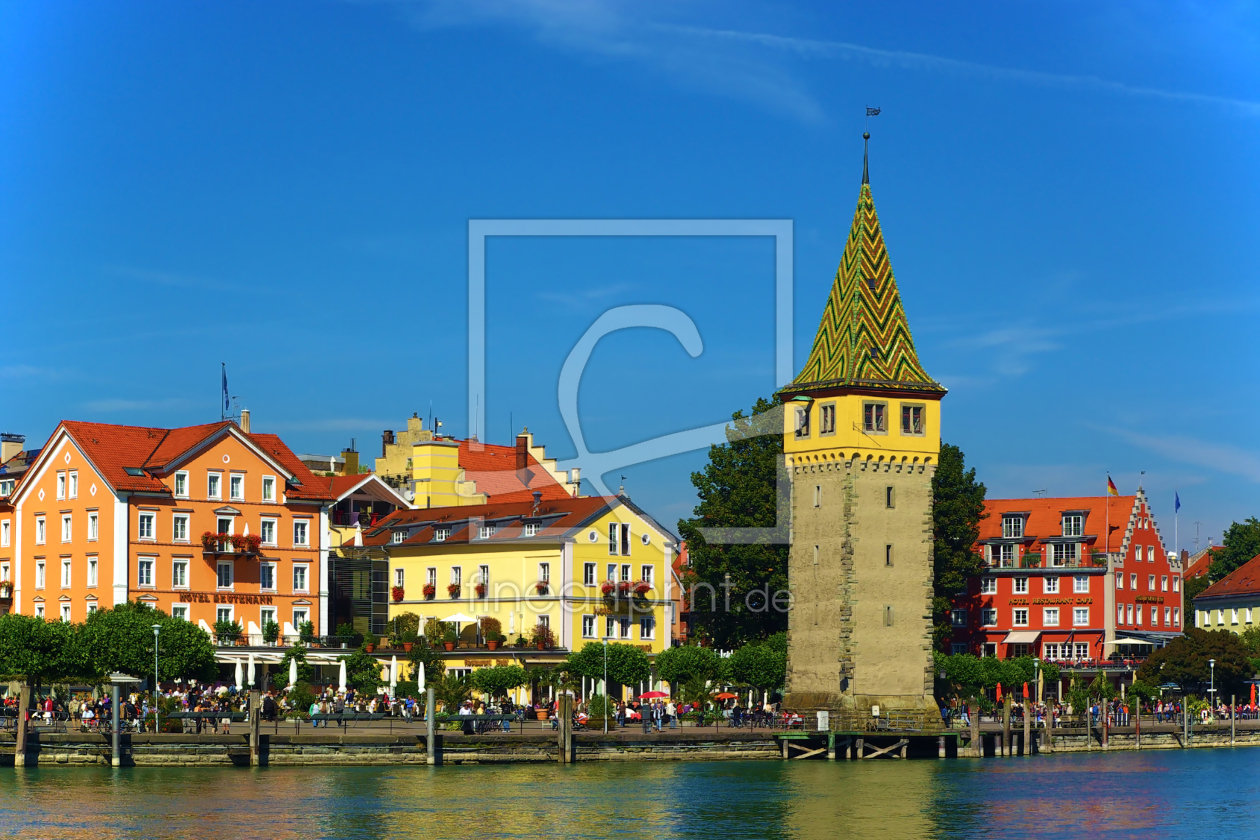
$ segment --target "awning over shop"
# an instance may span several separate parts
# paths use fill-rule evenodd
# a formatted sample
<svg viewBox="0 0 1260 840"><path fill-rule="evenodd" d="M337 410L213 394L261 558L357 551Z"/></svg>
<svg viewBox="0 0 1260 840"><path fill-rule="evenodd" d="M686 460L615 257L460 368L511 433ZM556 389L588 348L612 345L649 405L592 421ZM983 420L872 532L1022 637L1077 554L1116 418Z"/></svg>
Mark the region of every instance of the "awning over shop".
<svg viewBox="0 0 1260 840"><path fill-rule="evenodd" d="M1010 631L1002 642L1005 644L1031 644L1036 642L1040 634L1040 631Z"/></svg>

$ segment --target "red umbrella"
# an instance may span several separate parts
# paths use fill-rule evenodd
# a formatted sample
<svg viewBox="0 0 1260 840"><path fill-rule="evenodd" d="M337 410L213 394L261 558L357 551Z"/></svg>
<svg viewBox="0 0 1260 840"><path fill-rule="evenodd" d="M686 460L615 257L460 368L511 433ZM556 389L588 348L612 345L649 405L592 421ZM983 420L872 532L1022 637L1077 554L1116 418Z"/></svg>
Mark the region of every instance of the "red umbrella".
<svg viewBox="0 0 1260 840"><path fill-rule="evenodd" d="M649 691L638 696L638 699L662 699L670 697L668 693L657 691Z"/></svg>
<svg viewBox="0 0 1260 840"><path fill-rule="evenodd" d="M996 688L996 701L998 704L1002 704L1002 690L1000 682Z"/></svg>
<svg viewBox="0 0 1260 840"><path fill-rule="evenodd" d="M1251 695L1250 703L1254 706L1256 703L1256 684L1253 683L1251 686L1250 697Z"/></svg>
<svg viewBox="0 0 1260 840"><path fill-rule="evenodd" d="M714 695L715 699L723 700L728 699L735 699L739 696L737 694L726 692L722 692Z"/></svg>
<svg viewBox="0 0 1260 840"><path fill-rule="evenodd" d="M1029 692L1028 683L1024 681L1023 686L1023 697L1026 701L1029 697Z"/></svg>

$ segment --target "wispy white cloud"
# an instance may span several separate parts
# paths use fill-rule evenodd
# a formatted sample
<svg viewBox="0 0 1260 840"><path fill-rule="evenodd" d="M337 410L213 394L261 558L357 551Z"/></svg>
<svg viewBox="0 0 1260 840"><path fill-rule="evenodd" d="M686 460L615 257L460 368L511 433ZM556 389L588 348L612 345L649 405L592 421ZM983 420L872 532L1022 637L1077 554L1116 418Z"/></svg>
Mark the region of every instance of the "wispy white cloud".
<svg viewBox="0 0 1260 840"><path fill-rule="evenodd" d="M863 61L875 67L891 67L976 76L1048 87L1083 89L1118 95L1153 98L1172 101L1223 106L1250 116L1260 116L1260 102L1207 94L1128 84L1091 76L1053 73L997 66L908 51L878 49L848 42L816 40L740 31L660 25L671 30L691 32L696 37L737 41L791 52L806 58L819 57Z"/></svg>
<svg viewBox="0 0 1260 840"><path fill-rule="evenodd" d="M269 290L264 286L252 285L246 286L198 276L127 266L115 266L105 266L105 272L117 277L175 288L208 290L213 291L235 291L264 292Z"/></svg>
<svg viewBox="0 0 1260 840"><path fill-rule="evenodd" d="M1170 460L1206 468L1221 473L1240 476L1256 483L1260 483L1260 454L1254 451L1179 435L1157 435L1145 434L1119 428L1092 426L1097 429L1114 435L1134 445L1152 452Z"/></svg>
<svg viewBox="0 0 1260 840"><path fill-rule="evenodd" d="M726 14L727 9L718 5L630 3L626 0L377 0L395 5L412 24L422 29L494 25L520 28L540 43L610 61L633 62L684 87L755 101L765 107L810 121L823 119L823 109L806 85L782 59L858 61L877 69L892 68L997 80L1019 84L1221 107L1252 117L1260 116L1260 102L1204 93L1133 84L1098 77L1012 68L910 51L880 49L850 42L812 39L727 28L673 22L688 14L693 20L706 10Z"/></svg>

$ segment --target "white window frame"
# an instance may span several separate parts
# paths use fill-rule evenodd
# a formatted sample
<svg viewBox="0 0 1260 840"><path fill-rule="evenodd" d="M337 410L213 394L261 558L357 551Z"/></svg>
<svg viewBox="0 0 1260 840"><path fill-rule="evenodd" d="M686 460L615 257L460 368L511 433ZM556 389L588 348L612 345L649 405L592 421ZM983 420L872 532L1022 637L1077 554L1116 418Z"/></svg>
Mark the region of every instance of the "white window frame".
<svg viewBox="0 0 1260 840"><path fill-rule="evenodd" d="M1043 607L1043 626L1048 627L1059 627L1059 607Z"/></svg>
<svg viewBox="0 0 1260 840"><path fill-rule="evenodd" d="M61 543L73 542L73 518L72 514L61 514Z"/></svg>
<svg viewBox="0 0 1260 840"><path fill-rule="evenodd" d="M137 586L143 588L156 588L156 558L150 557L139 557L137 561L137 577L136 575ZM147 582L145 573L147 569Z"/></svg>
<svg viewBox="0 0 1260 840"><path fill-rule="evenodd" d="M1148 591L1155 592L1155 579L1156 577L1153 573L1148 576Z"/></svg>
<svg viewBox="0 0 1260 840"><path fill-rule="evenodd" d="M1171 608L1166 606L1164 609L1164 627L1171 627ZM1250 614L1251 608L1248 608L1248 623L1251 623L1251 618Z"/></svg>
<svg viewBox="0 0 1260 840"><path fill-rule="evenodd" d="M179 543L186 543L190 542L190 515L182 513L175 513L172 519L172 541ZM183 537L180 536L180 526L183 525Z"/></svg>
<svg viewBox="0 0 1260 840"><path fill-rule="evenodd" d="M631 525L628 523L620 523L620 540L621 556L630 556L632 543L631 536Z"/></svg>
<svg viewBox="0 0 1260 840"><path fill-rule="evenodd" d="M401 587L405 587L405 568L401 567L396 567L394 570L394 577L393 586Z"/></svg>
<svg viewBox="0 0 1260 840"><path fill-rule="evenodd" d="M648 641L655 640L655 632L656 620L654 616L650 615L646 616L641 616L639 621L640 631L640 640Z"/></svg>
<svg viewBox="0 0 1260 840"><path fill-rule="evenodd" d="M982 577L980 581L980 594L997 594L997 579L993 577Z"/></svg>
<svg viewBox="0 0 1260 840"><path fill-rule="evenodd" d="M619 523L611 521L608 525L608 550L609 556L619 556Z"/></svg>
<svg viewBox="0 0 1260 840"><path fill-rule="evenodd" d="M592 586L596 585L597 571L597 564L592 562L585 562L583 569L583 586Z"/></svg>
<svg viewBox="0 0 1260 840"><path fill-rule="evenodd" d="M951 609L951 626L958 627L965 627L967 623L967 610L963 609Z"/></svg>
<svg viewBox="0 0 1260 840"><path fill-rule="evenodd" d="M190 561L186 558L173 558L171 568L172 589L179 589L183 590L189 588ZM182 569L182 583L180 582L181 572Z"/></svg>
<svg viewBox="0 0 1260 840"><path fill-rule="evenodd" d="M433 586L436 590L437 582L437 567L428 567L427 569L426 584Z"/></svg>
<svg viewBox="0 0 1260 840"><path fill-rule="evenodd" d="M292 578L293 588L293 593L309 594L310 590L310 563L293 563L293 570ZM298 586L298 578L300 572L302 579L302 587Z"/></svg>
<svg viewBox="0 0 1260 840"><path fill-rule="evenodd" d="M35 588L41 590L46 588L46 562L43 558L36 561L35 569L36 573L35 578Z"/></svg>
<svg viewBox="0 0 1260 840"><path fill-rule="evenodd" d="M462 587L462 566L452 566L450 570L450 580L448 585L457 585Z"/></svg>
<svg viewBox="0 0 1260 840"><path fill-rule="evenodd" d="M640 579L641 581L649 584L649 586L654 586L654 565L650 564L641 564L641 574Z"/></svg>
<svg viewBox="0 0 1260 840"><path fill-rule="evenodd" d="M1130 590L1137 591L1138 587L1138 577L1137 573L1130 573Z"/></svg>
<svg viewBox="0 0 1260 840"><path fill-rule="evenodd" d="M88 511L88 518L87 538L89 542L96 542L99 538L99 513L96 511Z"/></svg>
<svg viewBox="0 0 1260 840"><path fill-rule="evenodd" d="M1119 572L1119 571L1115 573L1115 578L1116 582L1115 585L1117 590L1124 590L1124 572Z"/></svg>
<svg viewBox="0 0 1260 840"><path fill-rule="evenodd" d="M173 496L177 498L189 498L189 486L190 476L188 471L184 470L174 472L173 491Z"/></svg>
<svg viewBox="0 0 1260 840"><path fill-rule="evenodd" d="M1160 588L1160 592L1168 592L1168 575L1161 575Z"/></svg>
<svg viewBox="0 0 1260 840"><path fill-rule="evenodd" d="M0 521L0 547L9 547L11 534L11 521L6 519L7 520Z"/></svg>
<svg viewBox="0 0 1260 840"><path fill-rule="evenodd" d="M142 541L156 541L156 511L140 511L138 517L137 538ZM146 518L149 526L147 536L145 526Z"/></svg>
<svg viewBox="0 0 1260 840"><path fill-rule="evenodd" d="M1025 520L1022 515L1003 515L1002 520L1002 534L1003 538L1014 539L1022 539L1024 536L1024 524Z"/></svg>
<svg viewBox="0 0 1260 840"><path fill-rule="evenodd" d="M235 584L234 561L230 560L219 559L216 564L216 590L221 591L233 591ZM221 570L226 568L229 581L228 585L223 585L221 581Z"/></svg>
<svg viewBox="0 0 1260 840"><path fill-rule="evenodd" d="M1159 626L1159 608L1156 606L1150 606L1150 612L1151 626L1155 627Z"/></svg>
<svg viewBox="0 0 1260 840"><path fill-rule="evenodd" d="M234 605L230 604L215 603L215 624L222 620L230 623L235 622L234 609Z"/></svg>
<svg viewBox="0 0 1260 840"><path fill-rule="evenodd" d="M1043 586L1043 594L1058 594L1060 590L1059 587L1059 576L1046 576L1042 578Z"/></svg>
<svg viewBox="0 0 1260 840"><path fill-rule="evenodd" d="M1117 604L1117 625L1122 625L1125 623L1124 618L1124 613L1125 613L1123 604Z"/></svg>
<svg viewBox="0 0 1260 840"><path fill-rule="evenodd" d="M99 581L99 558L95 555L89 555L87 558L87 588L97 588Z"/></svg>
<svg viewBox="0 0 1260 840"><path fill-rule="evenodd" d="M293 522L293 545L299 547L308 547L310 543L309 537L310 533L310 522L305 519L295 519Z"/></svg>
<svg viewBox="0 0 1260 840"><path fill-rule="evenodd" d="M1061 566L1077 561L1079 554L1077 543L1054 543L1052 549L1052 566Z"/></svg>
<svg viewBox="0 0 1260 840"><path fill-rule="evenodd" d="M535 537L539 532L540 524L536 522L529 522L524 525L523 533L525 537Z"/></svg>
<svg viewBox="0 0 1260 840"><path fill-rule="evenodd" d="M46 544L46 518L43 516L37 516L35 519L36 530L35 537L35 543L38 545Z"/></svg>
<svg viewBox="0 0 1260 840"><path fill-rule="evenodd" d="M1028 594L1029 590L1029 578L1025 576L1020 576L1012 578L1013 590L1012 588L1013 594Z"/></svg>
<svg viewBox="0 0 1260 840"><path fill-rule="evenodd" d="M1089 657L1089 642L1075 642L1075 654L1074 658L1077 660L1083 660Z"/></svg>
<svg viewBox="0 0 1260 840"><path fill-rule="evenodd" d="M276 502L276 485L277 487L276 477L271 475L263 475L261 479L261 500L265 503L272 503Z"/></svg>
<svg viewBox="0 0 1260 840"><path fill-rule="evenodd" d="M1088 626L1089 622L1089 607L1073 607L1073 627L1080 627Z"/></svg>
<svg viewBox="0 0 1260 840"><path fill-rule="evenodd" d="M596 638L596 616L591 614L586 614L582 616L582 637L585 639L591 639Z"/></svg>
<svg viewBox="0 0 1260 840"><path fill-rule="evenodd" d="M450 532L450 528L446 526L435 527L433 540L436 542L444 542L449 538Z"/></svg>
<svg viewBox="0 0 1260 840"><path fill-rule="evenodd" d="M36 617L41 618L45 618L45 604L41 602L35 604L35 613Z"/></svg>
<svg viewBox="0 0 1260 840"><path fill-rule="evenodd" d="M293 629L297 630L303 624L311 620L309 607L303 606L293 607L292 614Z"/></svg>
<svg viewBox="0 0 1260 840"><path fill-rule="evenodd" d="M1016 607L1012 609L1012 627L1025 627L1029 626L1029 609L1026 607Z"/></svg>
<svg viewBox="0 0 1260 840"><path fill-rule="evenodd" d="M278 563L271 561L264 561L259 564L260 571L259 578L259 585L260 591L270 592L274 592L278 591ZM269 569L271 576L271 586L266 586L263 571L264 568Z"/></svg>
<svg viewBox="0 0 1260 840"><path fill-rule="evenodd" d="M68 602L62 602L60 605L60 620L66 623L71 623L71 604Z"/></svg>
<svg viewBox="0 0 1260 840"><path fill-rule="evenodd" d="M1173 626L1175 627L1180 626L1180 608L1174 607L1173 610Z"/></svg>
<svg viewBox="0 0 1260 840"><path fill-rule="evenodd" d="M278 617L278 608L275 606L261 606L259 613L259 626L260 630L264 629L269 621L274 622L279 626Z"/></svg>
<svg viewBox="0 0 1260 840"><path fill-rule="evenodd" d="M392 532L391 540L393 544L400 544L406 541L407 535L407 531L404 529L397 529Z"/></svg>
<svg viewBox="0 0 1260 840"><path fill-rule="evenodd" d="M1179 587L1180 575L1172 575L1172 592L1178 592L1180 591Z"/></svg>
<svg viewBox="0 0 1260 840"><path fill-rule="evenodd" d="M61 560L61 589L68 589L72 587L72 582L73 566L71 558L62 557Z"/></svg>
<svg viewBox="0 0 1260 840"><path fill-rule="evenodd" d="M10 582L10 566L9 562L2 562L0 565L0 582Z"/></svg>
<svg viewBox="0 0 1260 840"><path fill-rule="evenodd" d="M213 470L207 472L207 482L206 487L207 495L207 499L214 500L222 500L223 481L222 483L223 471Z"/></svg>
<svg viewBox="0 0 1260 840"><path fill-rule="evenodd" d="M550 562L538 562L538 581L550 584Z"/></svg>
<svg viewBox="0 0 1260 840"><path fill-rule="evenodd" d="M262 544L273 547L278 546L278 519L271 517L264 517L260 519L259 535L262 540ZM267 530L270 525L270 539L268 539Z"/></svg>
<svg viewBox="0 0 1260 840"><path fill-rule="evenodd" d="M245 473L239 472L229 472L229 480L228 484L229 492L229 501L235 501L242 502L246 500L245 487ZM239 487L239 494L236 492Z"/></svg>
<svg viewBox="0 0 1260 840"><path fill-rule="evenodd" d="M66 471L57 471L56 476L56 500L64 500L66 495Z"/></svg>
<svg viewBox="0 0 1260 840"><path fill-rule="evenodd" d="M981 609L981 618L982 626L989 627L997 626L998 620L996 608L989 607Z"/></svg>
<svg viewBox="0 0 1260 840"><path fill-rule="evenodd" d="M479 525L478 534L478 539L484 540L493 537L497 530L496 523L489 523L483 522Z"/></svg>
<svg viewBox="0 0 1260 840"><path fill-rule="evenodd" d="M78 491L78 470L70 470L68 474L69 481L68 492L68 499L77 499Z"/></svg>
<svg viewBox="0 0 1260 840"><path fill-rule="evenodd" d="M1083 536L1084 514L1062 514L1061 523L1062 536L1067 537L1079 537Z"/></svg>
<svg viewBox="0 0 1260 840"><path fill-rule="evenodd" d="M1073 594L1089 594L1090 590L1090 577L1087 575L1075 575L1073 578Z"/></svg>
<svg viewBox="0 0 1260 840"><path fill-rule="evenodd" d="M171 617L175 619L180 619L185 621L189 621L190 609L189 603L177 602L171 604Z"/></svg>

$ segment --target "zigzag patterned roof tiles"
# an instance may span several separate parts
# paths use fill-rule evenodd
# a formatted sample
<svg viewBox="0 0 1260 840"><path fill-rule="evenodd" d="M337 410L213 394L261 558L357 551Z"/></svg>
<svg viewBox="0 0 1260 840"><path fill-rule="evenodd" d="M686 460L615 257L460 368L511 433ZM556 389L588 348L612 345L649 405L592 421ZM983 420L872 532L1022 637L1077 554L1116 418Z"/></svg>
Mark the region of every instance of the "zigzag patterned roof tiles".
<svg viewBox="0 0 1260 840"><path fill-rule="evenodd" d="M906 390L943 395L946 390L928 375L920 364L892 271L869 184L863 182L851 230L809 358L798 376L780 392L784 394L834 388Z"/></svg>

